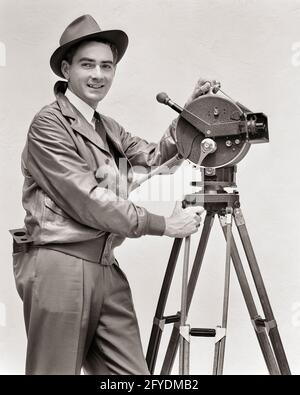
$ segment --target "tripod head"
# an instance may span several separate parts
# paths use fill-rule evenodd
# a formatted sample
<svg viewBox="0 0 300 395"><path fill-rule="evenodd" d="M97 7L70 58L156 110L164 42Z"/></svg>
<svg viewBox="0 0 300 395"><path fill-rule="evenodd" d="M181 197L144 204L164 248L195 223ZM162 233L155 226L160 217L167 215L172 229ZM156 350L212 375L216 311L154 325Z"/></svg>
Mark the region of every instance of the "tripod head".
<svg viewBox="0 0 300 395"><path fill-rule="evenodd" d="M236 173L237 169L236 165L234 166L226 167L214 169L214 168L200 168L201 174L201 181L192 181L190 185L197 187L201 187L200 192L210 194L222 193L226 193L226 190L223 188L233 188L233 189L237 187L236 182Z"/></svg>

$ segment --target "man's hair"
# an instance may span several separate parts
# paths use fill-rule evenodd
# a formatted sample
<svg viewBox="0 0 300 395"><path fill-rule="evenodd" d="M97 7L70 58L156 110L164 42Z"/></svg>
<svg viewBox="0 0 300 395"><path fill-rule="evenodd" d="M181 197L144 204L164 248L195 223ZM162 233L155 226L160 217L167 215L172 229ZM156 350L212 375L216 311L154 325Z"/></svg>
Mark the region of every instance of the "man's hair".
<svg viewBox="0 0 300 395"><path fill-rule="evenodd" d="M115 65L117 62L118 54L117 47L112 43L108 41L104 40L94 39L96 40L84 40L72 46L65 54L62 60L66 60L69 64L72 64L73 58L78 48L84 43L91 41L96 41L107 45L111 48L113 56L113 61Z"/></svg>

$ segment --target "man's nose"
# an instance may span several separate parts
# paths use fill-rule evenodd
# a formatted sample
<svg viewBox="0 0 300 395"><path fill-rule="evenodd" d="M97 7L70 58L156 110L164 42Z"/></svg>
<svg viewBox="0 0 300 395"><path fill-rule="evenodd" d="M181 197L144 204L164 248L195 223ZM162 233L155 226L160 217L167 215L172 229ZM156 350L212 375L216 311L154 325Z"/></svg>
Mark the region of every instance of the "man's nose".
<svg viewBox="0 0 300 395"><path fill-rule="evenodd" d="M102 71L99 65L97 65L93 68L92 73L93 78L101 78L102 76Z"/></svg>

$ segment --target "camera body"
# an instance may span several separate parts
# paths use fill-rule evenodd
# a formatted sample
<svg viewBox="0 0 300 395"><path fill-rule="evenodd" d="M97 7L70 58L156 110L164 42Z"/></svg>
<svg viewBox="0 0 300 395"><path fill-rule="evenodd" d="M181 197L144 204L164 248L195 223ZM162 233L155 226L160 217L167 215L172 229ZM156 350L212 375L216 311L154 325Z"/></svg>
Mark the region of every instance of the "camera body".
<svg viewBox="0 0 300 395"><path fill-rule="evenodd" d="M232 166L236 164L243 159L248 152L251 144L269 142L268 123L266 115L262 113L254 113L239 103L236 103L224 97L214 94L207 94L196 99L180 112L180 116L177 124L176 131L178 150L180 155L194 164L203 167L216 168Z"/></svg>

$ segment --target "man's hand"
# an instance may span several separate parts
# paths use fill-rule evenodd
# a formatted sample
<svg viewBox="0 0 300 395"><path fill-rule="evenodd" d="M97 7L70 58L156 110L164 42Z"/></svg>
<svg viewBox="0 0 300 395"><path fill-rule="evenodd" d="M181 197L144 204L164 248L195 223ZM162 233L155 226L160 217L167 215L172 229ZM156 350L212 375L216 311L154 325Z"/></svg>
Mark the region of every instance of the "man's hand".
<svg viewBox="0 0 300 395"><path fill-rule="evenodd" d="M201 215L204 210L202 206L190 206L184 209L182 207L182 203L177 201L174 210L171 216L166 219L166 227L164 235L171 237L183 238L197 232L200 225L201 219Z"/></svg>
<svg viewBox="0 0 300 395"><path fill-rule="evenodd" d="M202 78L200 77L196 84L196 85L191 95L188 99L185 105L186 106L189 104L198 97L202 95L204 95L210 92L210 90L214 88L217 89L219 88L219 82L216 80L214 80L206 78Z"/></svg>

